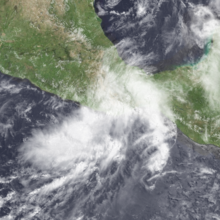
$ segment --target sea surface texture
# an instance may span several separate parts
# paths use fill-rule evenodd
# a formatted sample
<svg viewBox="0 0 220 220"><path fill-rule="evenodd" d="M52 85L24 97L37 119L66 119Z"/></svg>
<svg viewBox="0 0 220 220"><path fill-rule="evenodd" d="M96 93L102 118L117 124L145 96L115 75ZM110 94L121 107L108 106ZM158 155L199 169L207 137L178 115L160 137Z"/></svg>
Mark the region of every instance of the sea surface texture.
<svg viewBox="0 0 220 220"><path fill-rule="evenodd" d="M0 219L62 220L83 219L111 220L115 219L126 220L180 220L187 219L211 220L220 218L219 201L220 173L220 151L218 147L196 144L179 131L174 124L164 118L163 127L157 127L149 117L145 117L141 112L133 114L128 117L118 117L95 112L72 101L64 101L56 96L40 90L27 81L0 74L0 99L1 103L0 132L0 161L1 165L0 174Z"/></svg>
<svg viewBox="0 0 220 220"><path fill-rule="evenodd" d="M207 53L209 40L207 37L207 28L206 24L215 17L219 19L219 6L217 1L203 0L171 0L167 1L161 0L136 0L96 0L94 5L98 15L102 20L102 28L107 37L116 45L119 55L130 65L137 66L149 72L157 72L171 69L180 65L193 64L199 61L204 53Z"/></svg>

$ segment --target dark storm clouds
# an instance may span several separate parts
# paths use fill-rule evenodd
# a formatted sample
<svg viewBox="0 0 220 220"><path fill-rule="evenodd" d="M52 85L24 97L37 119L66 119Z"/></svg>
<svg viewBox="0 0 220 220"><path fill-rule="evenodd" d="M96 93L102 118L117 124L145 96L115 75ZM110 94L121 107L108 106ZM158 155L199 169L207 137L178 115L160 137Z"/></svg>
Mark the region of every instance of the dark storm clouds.
<svg viewBox="0 0 220 220"><path fill-rule="evenodd" d="M127 64L137 66L144 69L148 72L156 72L173 68L178 65L187 64L192 64L196 62L201 58L208 48L208 42L210 41L211 33L204 33L206 27L210 25L209 22L219 17L220 9L220 2L211 0L127 0L96 0L94 4L97 14L103 20L101 25L106 35L116 46L121 57L125 60Z"/></svg>
<svg viewBox="0 0 220 220"><path fill-rule="evenodd" d="M0 183L0 218L5 219L29 219L33 220L40 219L62 220L66 219L131 220L183 220L196 219L203 220L220 219L220 159L220 149L214 146L204 146L194 143L178 131L177 136L169 135L166 141L169 153L164 165L153 173L148 162L161 162L158 156L165 151L160 151L161 145L152 145L150 137L152 130L147 121L137 117L119 128L121 133L117 133L117 124L121 125L120 122L106 120L106 127L98 133L94 141L101 141L106 132L114 140L121 140L123 151L119 151L123 156L123 160L109 161L108 166L100 171L95 163L94 171L86 175L82 172L83 178L75 180L75 173L69 172L72 159L74 155L68 155L75 152L61 152L56 159L56 148L46 148L51 143L51 127L59 132L63 120L79 118L79 107L76 103L62 100L51 94L41 91L27 81L19 80L0 74L0 94L1 108L0 121L1 125L0 136L0 154L1 158ZM19 160L21 151L17 151L22 144L28 143L28 139L32 140L36 129L42 131L41 137L48 137L45 141L45 150L31 141L26 150L30 152L36 147L44 152L41 156L49 161L50 165L37 167L31 160L24 163ZM55 165L62 155L67 155L70 160L62 162L62 167ZM68 129L78 129L74 123L63 132L71 141L73 137L69 137ZM92 162L92 156L90 148L85 148L84 155L87 150L91 157L87 157L83 160ZM66 151L67 148L60 146L60 142L55 141L56 147ZM50 154L53 158L51 164ZM56 138L56 132L52 136Z"/></svg>

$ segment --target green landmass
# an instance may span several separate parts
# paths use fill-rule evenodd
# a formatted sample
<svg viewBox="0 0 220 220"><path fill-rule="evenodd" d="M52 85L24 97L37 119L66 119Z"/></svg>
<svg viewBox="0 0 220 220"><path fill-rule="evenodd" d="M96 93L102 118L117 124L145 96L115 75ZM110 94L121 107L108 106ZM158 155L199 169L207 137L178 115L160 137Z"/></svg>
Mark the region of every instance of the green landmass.
<svg viewBox="0 0 220 220"><path fill-rule="evenodd" d="M111 43L106 37L103 32L100 25L101 21L94 12L93 2L88 0L41 0L37 1L31 0L0 0L0 71L6 74L21 78L27 78L34 84L44 90L56 94L65 99L69 99L77 101L87 106L96 108L96 101L92 99L94 89L99 86L97 79L104 79L109 71L117 69L119 77L123 73L122 69L126 68L124 63L118 56ZM207 81L208 77L213 78L218 84L218 74L219 70L218 61L218 47L218 35L213 36L214 41L211 49L207 49L204 58L198 63L192 66L186 66L178 67L174 70L162 72L158 74L146 76L145 79L153 81L159 87L169 95L170 101L174 115L174 119L178 127L184 133L196 142L203 144L214 144L220 147L220 106L218 99L220 92L213 84L209 85L214 88L209 88ZM103 61L106 66L106 57L112 50L116 61L109 63L108 71L103 67ZM115 65L120 67L115 69ZM98 80L100 84L103 81Z"/></svg>
<svg viewBox="0 0 220 220"><path fill-rule="evenodd" d="M92 1L85 0L55 1L42 0L42 4L35 1L27 0L17 1L1 0L0 5L0 70L5 73L22 78L26 78L42 89L49 92L57 94L63 98L76 100L86 104L86 94L87 88L98 72L104 49L112 45L110 41L105 36L100 27L100 20L94 12ZM56 6L56 2L63 4L64 11L59 12Z"/></svg>

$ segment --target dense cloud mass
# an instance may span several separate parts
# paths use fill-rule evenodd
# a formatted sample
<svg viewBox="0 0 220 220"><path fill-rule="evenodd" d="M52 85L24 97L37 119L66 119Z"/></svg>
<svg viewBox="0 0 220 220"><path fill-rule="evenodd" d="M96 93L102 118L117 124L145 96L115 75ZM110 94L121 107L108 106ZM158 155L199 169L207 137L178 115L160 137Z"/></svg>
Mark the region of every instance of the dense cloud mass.
<svg viewBox="0 0 220 220"><path fill-rule="evenodd" d="M172 68L178 65L187 64L192 64L198 61L208 49L210 45L210 40L213 31L219 24L220 5L219 1L207 0L172 0L168 1L162 0L119 0L115 1L103 0L96 0L94 4L98 15L102 20L102 27L106 35L116 46L120 55L128 64L140 67L144 69L148 72L156 72Z"/></svg>
<svg viewBox="0 0 220 220"><path fill-rule="evenodd" d="M180 132L172 121L174 114L170 106L168 94L141 70L117 63L111 48L106 51L101 69L102 74L97 77L97 86L89 86L87 95L88 105L94 107L96 111L72 101L65 101L54 95L40 90L26 80L20 80L0 73L0 219L9 220L29 219L34 220L185 220L193 219L206 220L220 219L220 149L212 145L198 145ZM155 72L185 63L192 63L198 61L204 53L213 31L219 24L220 6L218 1L180 0L96 0L95 7L98 14L103 20L102 26L106 34L116 46L121 57L129 64L143 68L148 72ZM214 84L204 78L207 86Z"/></svg>
<svg viewBox="0 0 220 220"><path fill-rule="evenodd" d="M2 106L1 110L0 151L1 159L0 182L0 218L5 220L14 219L46 219L51 220L94 219L107 220L120 219L124 220L145 219L154 220L211 219L218 219L220 215L219 208L219 190L220 181L219 172L220 162L219 157L220 153L218 148L214 146L203 146L194 143L177 130L175 125L163 116L151 117L139 108L122 116L113 116L91 110L69 101L64 101L53 95L41 91L26 81L18 80L1 74L0 95Z"/></svg>

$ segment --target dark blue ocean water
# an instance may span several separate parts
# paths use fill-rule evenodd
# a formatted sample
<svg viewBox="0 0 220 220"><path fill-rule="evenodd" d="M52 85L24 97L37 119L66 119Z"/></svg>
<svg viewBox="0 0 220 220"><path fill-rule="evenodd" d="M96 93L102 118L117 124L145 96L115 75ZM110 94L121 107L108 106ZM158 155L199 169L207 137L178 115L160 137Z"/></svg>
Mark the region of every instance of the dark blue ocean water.
<svg viewBox="0 0 220 220"><path fill-rule="evenodd" d="M63 100L56 96L40 90L26 80L17 79L0 73L0 163L0 219L49 219L53 220L76 219L88 219L111 220L115 219L126 220L170 220L195 219L204 220L218 219L220 215L220 194L220 151L218 147L197 145L177 130L177 136L172 136L167 139L166 143L170 150L165 166L157 172L153 173L149 168L151 164L146 165L148 161L152 160L162 146L156 144L153 147L147 139L142 139L152 132L147 121L139 117L123 126L123 133L117 134L117 121L111 121L108 135L113 139L117 140L118 136L124 135L124 142L126 146L123 160L110 163L105 170L98 169L99 161L94 165L98 168L94 169L84 178L83 170L76 182L72 160L77 152L67 151L69 148L56 145L56 143L60 145L59 137L56 142L56 136L69 135L68 130L80 129L81 123L74 123L68 127L68 121L73 120L79 116L80 107L78 103ZM39 158L32 155L33 161L20 161L21 154L25 152L19 150L21 145L31 140L32 136L42 137L46 151L40 146L41 138L35 139L38 143L31 142L25 149L31 156L32 150ZM58 166L59 155L69 158L71 153L70 160L65 161ZM104 127L96 135L96 142L101 140L104 133ZM57 135L49 136L51 127L58 131ZM67 121L67 130L59 130L65 120ZM46 148L54 139L54 149ZM36 131L41 131L40 136L36 135ZM41 159L42 166L36 161ZM55 149L62 149L57 154ZM47 163L52 158L52 165ZM107 118L105 126L109 126ZM91 158L90 165L94 162ZM90 152L89 147L85 150ZM66 144L64 138L63 146ZM84 130L86 139L86 130Z"/></svg>
<svg viewBox="0 0 220 220"><path fill-rule="evenodd" d="M88 109L75 102L62 99L52 94L42 91L27 80L22 80L0 73L0 219L27 220L166 220L209 220L220 219L220 151L218 147L210 145L199 145L188 138L168 120L161 117L163 129L168 130L164 133L160 126L152 127L151 118L138 114L127 117L123 116L113 117ZM130 65L139 66L147 71L154 72L172 68L177 65L196 63L203 55L210 38L200 36L203 31L202 23L219 18L218 1L175 0L166 1L158 0L95 0L96 12L102 20L102 27L106 35L116 46L121 57Z"/></svg>
<svg viewBox="0 0 220 220"><path fill-rule="evenodd" d="M105 34L117 47L119 55L124 59L127 64L137 66L149 72L159 72L165 70L172 69L180 65L193 64L198 62L204 54L208 52L211 40L211 36L203 37L203 31L208 21L219 18L219 14L220 10L218 5L218 1L206 0L171 0L167 1L159 0L116 0L112 1L108 0L96 0L94 4L96 12L102 20L101 26Z"/></svg>

